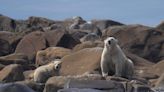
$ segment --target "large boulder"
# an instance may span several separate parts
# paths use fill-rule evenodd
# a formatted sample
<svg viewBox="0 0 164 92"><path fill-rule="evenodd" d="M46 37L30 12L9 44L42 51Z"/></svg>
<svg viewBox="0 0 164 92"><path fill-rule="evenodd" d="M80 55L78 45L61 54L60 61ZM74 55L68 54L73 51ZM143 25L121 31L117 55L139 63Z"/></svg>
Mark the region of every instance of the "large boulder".
<svg viewBox="0 0 164 92"><path fill-rule="evenodd" d="M3 84L0 84L0 92L36 92L30 88L26 85L17 83L7 83Z"/></svg>
<svg viewBox="0 0 164 92"><path fill-rule="evenodd" d="M10 45L8 41L1 39L0 40L0 56L2 56L6 55L10 53Z"/></svg>
<svg viewBox="0 0 164 92"><path fill-rule="evenodd" d="M157 81L155 85L155 88L163 88L164 91L164 71L162 75L161 73L161 75Z"/></svg>
<svg viewBox="0 0 164 92"><path fill-rule="evenodd" d="M9 65L4 68L0 71L0 81L5 82L11 82L24 80L23 70L22 66L21 66L17 64L13 64Z"/></svg>
<svg viewBox="0 0 164 92"><path fill-rule="evenodd" d="M16 48L17 44L18 44L22 37L22 35L11 32L5 31L0 31L0 39L8 42L9 44L9 48L10 46L8 54L9 53L13 53ZM3 47L3 44L2 45Z"/></svg>
<svg viewBox="0 0 164 92"><path fill-rule="evenodd" d="M99 47L95 47L97 48L87 48L76 52L66 56L62 58L62 66L60 71L61 73L61 75L76 75L83 74L87 72L92 72L98 68L99 68L99 66L101 55L103 49Z"/></svg>
<svg viewBox="0 0 164 92"><path fill-rule="evenodd" d="M79 80L73 79L75 80L71 80L68 82L63 90L63 91L60 91L62 92L64 91L65 92L66 92L66 90L75 88L79 89L79 92L93 92L91 91L95 92L95 91L98 92L96 91L100 92L112 91L113 92L124 92L125 89L124 88L123 84L122 84L118 82L109 80L110 81L102 80ZM94 91L94 89L98 89L96 90ZM88 91L86 90L87 89L88 89ZM90 88L90 91L89 91L89 90ZM98 90L99 88L99 91Z"/></svg>
<svg viewBox="0 0 164 92"><path fill-rule="evenodd" d="M16 51L15 49L15 53L22 53L28 56L29 60L33 60L34 58L34 56L37 52L38 51L46 48L46 41L44 35L44 33L39 31L34 32L30 33L23 37L23 38L19 43L17 46Z"/></svg>
<svg viewBox="0 0 164 92"><path fill-rule="evenodd" d="M73 79L80 80L100 80L103 78L101 76L97 75L84 75L80 76L56 76L49 78L45 85L44 92L57 92L57 90L62 89L63 89L66 83L70 81L69 80Z"/></svg>
<svg viewBox="0 0 164 92"><path fill-rule="evenodd" d="M101 30L103 30L109 27L114 26L123 25L123 24L115 21L109 20L93 20L91 21L93 25L95 25Z"/></svg>
<svg viewBox="0 0 164 92"><path fill-rule="evenodd" d="M6 16L0 15L0 30L7 31L13 31L13 33L16 27L16 25L15 20L10 18Z"/></svg>
<svg viewBox="0 0 164 92"><path fill-rule="evenodd" d="M65 33L56 46L67 48L71 49L75 46L80 43L80 41L75 39L76 38L73 38L70 34L66 33Z"/></svg>
<svg viewBox="0 0 164 92"><path fill-rule="evenodd" d="M64 36L65 32L66 31L58 30L53 30L49 31L46 31L44 34L45 37L47 42L47 45L51 47L54 46L56 46L63 36Z"/></svg>
<svg viewBox="0 0 164 92"><path fill-rule="evenodd" d="M55 21L48 19L40 17L31 16L31 18L30 16L28 20L26 20L28 25L28 27L36 26L37 27L46 27L51 25L55 23Z"/></svg>
<svg viewBox="0 0 164 92"><path fill-rule="evenodd" d="M0 57L0 63L5 65L14 64L20 64L25 65L29 63L28 58L26 55L18 53L19 54L13 53L15 54L12 54Z"/></svg>
<svg viewBox="0 0 164 92"><path fill-rule="evenodd" d="M159 76L161 76L162 75L164 71L163 70L164 64L164 60L162 60L160 61L151 67L149 68L148 72L154 73L155 74Z"/></svg>
<svg viewBox="0 0 164 92"><path fill-rule="evenodd" d="M94 41L96 42L89 41L85 41L85 42L78 44L73 48L73 51L77 51L87 48L99 47L103 47L104 43L101 41Z"/></svg>
<svg viewBox="0 0 164 92"><path fill-rule="evenodd" d="M38 51L36 57L36 64L37 66L44 65L50 62L56 60L54 59L59 59L64 57L65 55L69 55L71 52L71 50L66 48L58 47L51 47L47 48L48 49Z"/></svg>
<svg viewBox="0 0 164 92"><path fill-rule="evenodd" d="M151 61L156 62L160 61L160 60L164 59L164 31L159 30L155 30L153 29L148 31L151 31L149 33L149 37L147 37L146 46L145 44L144 53L144 58L145 58Z"/></svg>

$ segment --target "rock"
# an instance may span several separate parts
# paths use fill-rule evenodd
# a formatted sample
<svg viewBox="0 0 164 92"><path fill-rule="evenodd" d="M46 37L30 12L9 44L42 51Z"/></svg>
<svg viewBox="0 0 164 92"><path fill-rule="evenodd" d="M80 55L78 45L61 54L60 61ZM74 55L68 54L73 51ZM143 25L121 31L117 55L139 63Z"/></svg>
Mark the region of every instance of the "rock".
<svg viewBox="0 0 164 92"><path fill-rule="evenodd" d="M23 73L26 80L29 80L33 79L34 75L34 71L36 70L26 70L28 71L24 71Z"/></svg>
<svg viewBox="0 0 164 92"><path fill-rule="evenodd" d="M14 64L20 64L24 65L29 63L28 58L26 55L18 53L13 53L15 54L11 54L4 56L0 57L0 63L5 65Z"/></svg>
<svg viewBox="0 0 164 92"><path fill-rule="evenodd" d="M80 28L78 24L74 23L72 24L71 24L69 28L70 30L73 29L79 29Z"/></svg>
<svg viewBox="0 0 164 92"><path fill-rule="evenodd" d="M11 39L11 37L15 35L14 33L6 31L0 31L0 39L1 39L5 40L9 42Z"/></svg>
<svg viewBox="0 0 164 92"><path fill-rule="evenodd" d="M29 60L33 60L34 58L34 56L37 52L38 51L46 48L46 40L45 40L43 32L36 31L36 32L29 33L28 35L24 36L22 40L21 40L17 46L16 51L15 49L15 53L22 53L28 56Z"/></svg>
<svg viewBox="0 0 164 92"><path fill-rule="evenodd" d="M93 25L95 25L101 30L103 30L111 26L115 26L122 25L124 24L114 21L110 20L93 20L91 21Z"/></svg>
<svg viewBox="0 0 164 92"><path fill-rule="evenodd" d="M5 66L6 65L0 64L0 70L2 70Z"/></svg>
<svg viewBox="0 0 164 92"><path fill-rule="evenodd" d="M27 20L28 27L36 26L37 27L46 27L51 25L55 23L55 21L48 19L40 17L36 17L32 16L28 18L30 19Z"/></svg>
<svg viewBox="0 0 164 92"><path fill-rule="evenodd" d="M91 23L83 23L85 24L81 24L80 27L81 30L89 30L98 35L99 36L103 35L102 34L101 30L95 25L94 25Z"/></svg>
<svg viewBox="0 0 164 92"><path fill-rule="evenodd" d="M163 39L164 35L164 31L154 30L149 30L150 32L149 33L149 37L146 42L146 44L144 50L144 58L145 58L149 60L155 62L157 62L163 59L161 58L164 58L164 50L163 52L164 48L163 49L164 41L164 37Z"/></svg>
<svg viewBox="0 0 164 92"><path fill-rule="evenodd" d="M67 83L70 79L83 80L98 80L102 79L102 77L97 75L84 75L80 76L56 76L49 78L45 85L44 92L57 92L57 90L64 88L65 83Z"/></svg>
<svg viewBox="0 0 164 92"><path fill-rule="evenodd" d="M67 33L62 36L64 37L62 37L57 45L58 47L62 47L71 49L75 46L80 43L80 41L73 38L70 34Z"/></svg>
<svg viewBox="0 0 164 92"><path fill-rule="evenodd" d="M100 40L100 37L94 33L90 33L86 35L80 39L81 42L90 41L95 42L93 41Z"/></svg>
<svg viewBox="0 0 164 92"><path fill-rule="evenodd" d="M159 79L158 79L155 85L155 88L164 88L164 71L163 74L162 73Z"/></svg>
<svg viewBox="0 0 164 92"><path fill-rule="evenodd" d="M63 58L65 56L70 54L71 52L71 50L69 49L64 48L60 47L50 47L44 50L38 51L36 57L36 65L38 66L46 64L56 59Z"/></svg>
<svg viewBox="0 0 164 92"><path fill-rule="evenodd" d="M8 41L1 39L0 40L0 56L2 56L6 55L10 53L10 45Z"/></svg>
<svg viewBox="0 0 164 92"><path fill-rule="evenodd" d="M148 69L148 72L155 74L159 76L161 76L163 74L164 70L163 71L164 64L164 60L160 61Z"/></svg>
<svg viewBox="0 0 164 92"><path fill-rule="evenodd" d="M89 33L85 32L81 31L83 30L70 30L72 31L68 31L71 36L76 40L79 40L80 42L80 38L81 38Z"/></svg>
<svg viewBox="0 0 164 92"><path fill-rule="evenodd" d="M14 82L22 85L26 85L30 88L37 92L43 92L44 86L44 84L42 85L43 84L39 84L35 82L32 80L23 80L25 81L20 81Z"/></svg>
<svg viewBox="0 0 164 92"><path fill-rule="evenodd" d="M132 92L153 92L149 86L146 86L146 85L139 85L139 84L134 84L132 89L134 90ZM131 91L130 92L131 92Z"/></svg>
<svg viewBox="0 0 164 92"><path fill-rule="evenodd" d="M0 81L7 82L11 82L24 80L23 70L22 66L21 66L17 64L13 64L9 65L4 68L0 71Z"/></svg>
<svg viewBox="0 0 164 92"><path fill-rule="evenodd" d="M47 42L47 45L51 47L54 46L56 46L64 35L65 33L65 31L59 30L53 30L51 31L46 31L44 34L45 37Z"/></svg>
<svg viewBox="0 0 164 92"><path fill-rule="evenodd" d="M0 30L7 31L13 31L13 33L16 27L16 25L15 20L10 18L6 16L0 15Z"/></svg>
<svg viewBox="0 0 164 92"><path fill-rule="evenodd" d="M102 51L103 49L99 47L95 48L87 48L73 53L62 58L62 66L60 71L61 73L61 75L75 75L84 74L86 72L91 72L97 69L98 67L99 69L100 64L99 66Z"/></svg>
<svg viewBox="0 0 164 92"><path fill-rule="evenodd" d="M10 47L9 49L10 49L9 53L13 53L14 52L19 41L21 40L22 36L19 34L14 33L6 31L0 31L0 39L7 41L9 43Z"/></svg>
<svg viewBox="0 0 164 92"><path fill-rule="evenodd" d="M4 84L0 84L0 92L36 92L30 88L26 85L15 83L6 83Z"/></svg>
<svg viewBox="0 0 164 92"><path fill-rule="evenodd" d="M156 28L162 30L164 30L164 21L162 21L159 25L158 24Z"/></svg>
<svg viewBox="0 0 164 92"><path fill-rule="evenodd" d="M123 84L122 84L118 82L109 80L110 81L102 80L78 80L75 79L68 81L68 84L67 82L65 88L75 88L84 89L82 88L86 89L85 88L91 89L95 89L108 90L113 92L117 91L115 92L124 92L124 89Z"/></svg>
<svg viewBox="0 0 164 92"><path fill-rule="evenodd" d="M66 89L61 89L56 92L106 92L106 91L94 89L86 88L87 89L83 88L85 89L73 88L70 88ZM111 91L113 92L113 90Z"/></svg>
<svg viewBox="0 0 164 92"><path fill-rule="evenodd" d="M77 24L82 24L86 22L87 21L83 20L83 18L79 16L75 16L74 18L73 16L73 22Z"/></svg>
<svg viewBox="0 0 164 92"><path fill-rule="evenodd" d="M93 42L89 41L87 41L80 44L77 44L73 49L73 51L77 51L87 48L99 47L103 47L104 43L101 41L97 41Z"/></svg>

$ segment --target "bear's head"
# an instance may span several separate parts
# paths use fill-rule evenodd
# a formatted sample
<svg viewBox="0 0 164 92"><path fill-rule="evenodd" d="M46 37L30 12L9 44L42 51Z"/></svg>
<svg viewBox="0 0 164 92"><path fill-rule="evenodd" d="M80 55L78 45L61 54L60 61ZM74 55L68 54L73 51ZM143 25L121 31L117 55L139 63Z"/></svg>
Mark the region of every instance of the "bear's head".
<svg viewBox="0 0 164 92"><path fill-rule="evenodd" d="M113 46L117 45L118 41L118 40L113 37L108 37L108 38L104 40L105 45L108 46Z"/></svg>

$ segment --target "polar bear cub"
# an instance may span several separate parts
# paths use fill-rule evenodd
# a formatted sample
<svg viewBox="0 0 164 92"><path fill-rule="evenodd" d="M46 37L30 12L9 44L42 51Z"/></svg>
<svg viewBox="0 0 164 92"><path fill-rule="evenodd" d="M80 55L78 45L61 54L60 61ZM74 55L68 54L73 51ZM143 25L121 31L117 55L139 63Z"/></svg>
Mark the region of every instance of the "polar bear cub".
<svg viewBox="0 0 164 92"><path fill-rule="evenodd" d="M41 66L36 69L34 73L34 81L37 83L45 83L49 77L56 76L54 75L58 76L59 75L59 71L61 67L61 61L60 60L56 60L46 65Z"/></svg>
<svg viewBox="0 0 164 92"><path fill-rule="evenodd" d="M134 66L133 62L125 56L125 55L118 44L118 40L113 37L109 37L105 40L104 41L104 47L101 57L101 64L100 64L101 66L102 76L105 77L110 73L116 75L114 76L122 77L130 79L133 76Z"/></svg>

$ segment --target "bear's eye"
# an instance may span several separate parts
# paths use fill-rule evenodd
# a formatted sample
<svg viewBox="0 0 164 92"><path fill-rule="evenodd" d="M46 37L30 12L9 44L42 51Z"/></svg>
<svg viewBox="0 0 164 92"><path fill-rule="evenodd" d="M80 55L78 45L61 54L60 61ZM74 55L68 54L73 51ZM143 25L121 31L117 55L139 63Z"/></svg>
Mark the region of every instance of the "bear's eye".
<svg viewBox="0 0 164 92"><path fill-rule="evenodd" d="M111 44L111 41L108 41L108 44Z"/></svg>

